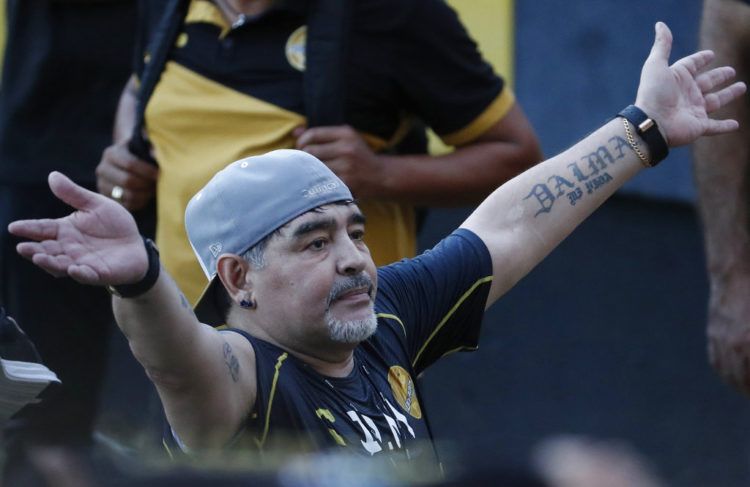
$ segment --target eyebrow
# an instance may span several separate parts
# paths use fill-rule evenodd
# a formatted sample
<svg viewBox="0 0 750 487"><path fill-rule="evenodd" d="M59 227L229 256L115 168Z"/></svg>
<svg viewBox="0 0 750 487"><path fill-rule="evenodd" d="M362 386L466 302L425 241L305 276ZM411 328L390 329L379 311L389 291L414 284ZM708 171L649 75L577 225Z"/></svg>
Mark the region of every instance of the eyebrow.
<svg viewBox="0 0 750 487"><path fill-rule="evenodd" d="M348 223L351 224L362 224L362 225L366 224L366 219L365 215L360 212L356 212L350 216Z"/></svg>
<svg viewBox="0 0 750 487"><path fill-rule="evenodd" d="M322 230L329 230L336 227L337 224L334 218L321 218L316 220L302 223L295 229L291 238L298 239L310 233ZM360 224L364 225L366 222L365 216L360 212L354 212L348 219L347 225L356 224Z"/></svg>
<svg viewBox="0 0 750 487"><path fill-rule="evenodd" d="M295 229L292 235L293 238L297 239L306 235L313 232L321 230L328 230L335 227L337 222L332 218L321 218L313 221L302 223Z"/></svg>

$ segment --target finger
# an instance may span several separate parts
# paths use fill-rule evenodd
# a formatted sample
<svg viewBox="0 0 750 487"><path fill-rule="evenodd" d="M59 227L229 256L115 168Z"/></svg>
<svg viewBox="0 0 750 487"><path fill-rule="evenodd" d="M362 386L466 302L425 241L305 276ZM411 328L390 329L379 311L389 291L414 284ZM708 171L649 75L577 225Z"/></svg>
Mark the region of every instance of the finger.
<svg viewBox="0 0 750 487"><path fill-rule="evenodd" d="M43 248L40 243L36 242L22 242L16 245L16 250L18 254L30 260L33 256L39 253L43 253Z"/></svg>
<svg viewBox="0 0 750 487"><path fill-rule="evenodd" d="M350 161L340 158L333 158L333 159L325 161L325 163L331 171L344 181L354 195L356 192L358 198L359 188L352 179L353 173Z"/></svg>
<svg viewBox="0 0 750 487"><path fill-rule="evenodd" d="M307 146L313 144L320 144L333 142L349 135L353 132L349 126L344 125L340 126L334 126L316 127L305 130L297 141L297 148L302 149Z"/></svg>
<svg viewBox="0 0 750 487"><path fill-rule="evenodd" d="M298 138L305 132L307 126L301 125L293 129L292 134L293 137Z"/></svg>
<svg viewBox="0 0 750 487"><path fill-rule="evenodd" d="M655 40L649 55L649 61L656 61L668 64L669 57L671 52L672 40L672 34L669 28L662 22L657 22L655 25Z"/></svg>
<svg viewBox="0 0 750 487"><path fill-rule="evenodd" d="M710 92L716 87L722 85L734 78L736 73L732 67L725 66L723 67L715 68L696 77L696 83L703 94Z"/></svg>
<svg viewBox="0 0 750 487"><path fill-rule="evenodd" d="M51 190L56 197L67 204L78 210L87 210L91 208L101 201L102 196L92 191L86 189L78 185L61 173L53 170L48 177L48 182Z"/></svg>
<svg viewBox="0 0 750 487"><path fill-rule="evenodd" d="M152 198L155 192L152 189L148 191L137 191L123 190L123 194L119 201L124 207L130 211L136 211L145 208Z"/></svg>
<svg viewBox="0 0 750 487"><path fill-rule="evenodd" d="M155 187L155 179L148 177L144 177L139 174L129 171L119 166L111 164L100 164L96 172L99 179L109 184L109 191L115 185L125 188L132 189L143 189ZM101 186L106 190L107 184ZM101 193L107 195L107 191Z"/></svg>
<svg viewBox="0 0 750 487"><path fill-rule="evenodd" d="M340 155L341 151L339 144L333 143L328 143L324 144L312 144L307 146L302 150L314 156L320 160L326 163L336 158Z"/></svg>
<svg viewBox="0 0 750 487"><path fill-rule="evenodd" d="M731 132L737 130L739 127L739 123L735 120L731 119L721 120L715 120L709 119L707 120L703 135L709 136L722 134Z"/></svg>
<svg viewBox="0 0 750 487"><path fill-rule="evenodd" d="M58 258L66 255L69 260L70 258L67 253L63 251L62 246L55 240L46 240L39 242L21 242L16 247L18 252L22 255L29 258L38 255L47 255L51 257Z"/></svg>
<svg viewBox="0 0 750 487"><path fill-rule="evenodd" d="M154 180L158 178L158 167L151 163L140 159L132 153L123 145L118 145L107 148L104 152L100 166L115 166L127 172L131 172L143 178Z"/></svg>
<svg viewBox="0 0 750 487"><path fill-rule="evenodd" d="M39 253L34 255L31 259L34 264L56 277L63 277L68 275L67 270L72 263L71 259L67 255L51 256L47 254Z"/></svg>
<svg viewBox="0 0 750 487"><path fill-rule="evenodd" d="M684 67L693 77L697 76L699 72L713 60L715 56L713 51L707 50L694 53L679 60L674 63L672 67Z"/></svg>
<svg viewBox="0 0 750 487"><path fill-rule="evenodd" d="M74 280L83 284L100 284L101 279L97 272L88 265L79 265L73 264L67 268L67 274Z"/></svg>
<svg viewBox="0 0 750 487"><path fill-rule="evenodd" d="M123 161L123 168L132 174L139 176L147 180L156 181L159 175L159 168L153 164L136 158L134 158Z"/></svg>
<svg viewBox="0 0 750 487"><path fill-rule="evenodd" d="M706 112L710 113L728 104L745 93L747 88L744 82L736 82L729 86L714 93L707 94L704 96L705 102Z"/></svg>
<svg viewBox="0 0 750 487"><path fill-rule="evenodd" d="M53 239L57 238L58 225L56 220L48 219L41 219L37 220L21 220L12 222L7 226L10 233L19 237L26 238L38 241Z"/></svg>

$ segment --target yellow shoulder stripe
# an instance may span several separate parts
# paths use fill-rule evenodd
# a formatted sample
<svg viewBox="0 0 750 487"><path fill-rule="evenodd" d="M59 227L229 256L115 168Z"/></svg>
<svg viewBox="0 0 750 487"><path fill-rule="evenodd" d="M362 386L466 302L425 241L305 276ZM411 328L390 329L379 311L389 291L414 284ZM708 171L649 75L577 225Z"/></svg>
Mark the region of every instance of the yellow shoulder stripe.
<svg viewBox="0 0 750 487"><path fill-rule="evenodd" d="M479 286L485 283L493 281L493 276L486 276L478 280L466 291L449 311L436 327L420 349L411 365L415 367L420 357L432 340L442 328L445 324L460 306Z"/></svg>
<svg viewBox="0 0 750 487"><path fill-rule="evenodd" d="M502 91L488 107L475 119L467 126L457 131L444 135L439 136L443 142L449 145L458 146L468 143L479 137L492 126L503 118L508 112L515 102L515 96L512 91L508 86L504 86Z"/></svg>
<svg viewBox="0 0 750 487"><path fill-rule="evenodd" d="M267 438L270 426L270 418L278 380L280 374L280 370L283 363L288 357L288 353L285 352L278 357L275 367L275 370L267 408L263 433L260 440L258 442L258 446L262 448Z"/></svg>

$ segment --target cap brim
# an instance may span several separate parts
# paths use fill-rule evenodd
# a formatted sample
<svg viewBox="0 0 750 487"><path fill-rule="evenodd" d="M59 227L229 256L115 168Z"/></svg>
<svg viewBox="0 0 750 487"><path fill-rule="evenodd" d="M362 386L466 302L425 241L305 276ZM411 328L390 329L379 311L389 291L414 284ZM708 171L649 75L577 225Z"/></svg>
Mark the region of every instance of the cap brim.
<svg viewBox="0 0 750 487"><path fill-rule="evenodd" d="M228 301L225 296L223 285L218 277L214 276L204 290L194 307L194 311L198 319L202 323L207 324L215 327L225 325L227 306Z"/></svg>

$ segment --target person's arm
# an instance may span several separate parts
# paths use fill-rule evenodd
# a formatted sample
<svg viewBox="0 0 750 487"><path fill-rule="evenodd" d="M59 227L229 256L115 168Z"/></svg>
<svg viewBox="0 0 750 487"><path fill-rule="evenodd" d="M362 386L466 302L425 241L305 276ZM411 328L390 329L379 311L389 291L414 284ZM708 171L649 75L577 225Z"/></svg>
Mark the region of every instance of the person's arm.
<svg viewBox="0 0 750 487"><path fill-rule="evenodd" d="M125 298L113 297L113 305L117 322L128 339L131 349L157 388L171 426L187 446L196 449L223 446L237 430L254 401L255 390L254 355L247 341L235 334L224 334L198 322L189 304L167 273L161 269L158 279L152 288L137 297ZM83 284L104 286L130 284L140 281L147 273L149 261L144 244L133 219L126 210L109 199L80 187L59 173L52 173L49 178L50 188L57 197L77 210L69 216L54 220L29 220L13 222L9 227L9 232L34 241L19 243L18 252L46 271L56 276L68 276Z"/></svg>
<svg viewBox="0 0 750 487"><path fill-rule="evenodd" d="M366 2L361 11L355 8L357 31L388 32L388 36L367 38L381 46L374 50L389 61L375 72L374 81L384 84L369 103L379 103L382 96L385 113L395 110L415 116L438 135L446 144L455 147L455 152L439 156L374 154L360 136L350 127L313 127L299 136L297 148L310 152L331 167L347 184L356 198L394 201L421 206L476 205L502 183L542 160L543 156L534 130L513 94L508 80L502 79L486 61L455 10L446 2L435 0L408 2L397 14L375 2ZM353 127L367 132L367 126L360 120Z"/></svg>
<svg viewBox="0 0 750 487"><path fill-rule="evenodd" d="M737 119L741 125L739 130L716 138L696 141L693 148L693 167L699 197L698 206L702 220L710 285L708 329L709 360L723 379L750 394L750 187L750 106L747 102L730 104L716 113L719 117ZM737 79L747 82L750 78L750 4L737 0L705 0L701 28L701 48L715 50L717 63L737 66Z"/></svg>
<svg viewBox="0 0 750 487"><path fill-rule="evenodd" d="M149 162L141 159L129 151L128 145L136 120L136 111L137 101L135 76L131 76L121 95L116 113L113 134L113 145L105 149L100 162L96 169L97 189L100 193L106 196L113 196L113 188L116 186L122 189L122 194L117 200L129 210L134 211L144 208L151 200L155 194L158 175L158 168Z"/></svg>
<svg viewBox="0 0 750 487"><path fill-rule="evenodd" d="M488 301L488 306L524 276L622 184L644 167L639 158L627 141L622 118L612 120L568 150L534 167L500 187L472 213L462 226L476 233L486 244L492 257L494 278ZM714 91L733 77L734 69L727 67L704 71L705 67L713 58L711 51L703 51L684 58L668 67L672 36L665 24L656 24L656 38L650 54L644 65L635 104L658 123L659 129L670 146L685 145L703 135L711 135L736 130L738 122L731 120L711 120L706 116L745 92L745 84L739 83ZM646 158L651 157L645 144L640 143L639 148Z"/></svg>
<svg viewBox="0 0 750 487"><path fill-rule="evenodd" d="M374 153L360 135L350 126L317 127L298 132L297 148L310 153L323 161L346 182L358 199L386 199L418 205L444 206L477 203L498 186L541 160L542 153L534 131L519 105L515 102L506 115L477 138L448 154L439 156L419 155L384 155Z"/></svg>

